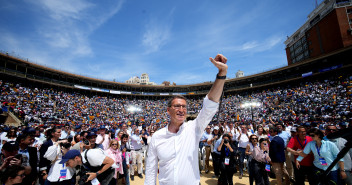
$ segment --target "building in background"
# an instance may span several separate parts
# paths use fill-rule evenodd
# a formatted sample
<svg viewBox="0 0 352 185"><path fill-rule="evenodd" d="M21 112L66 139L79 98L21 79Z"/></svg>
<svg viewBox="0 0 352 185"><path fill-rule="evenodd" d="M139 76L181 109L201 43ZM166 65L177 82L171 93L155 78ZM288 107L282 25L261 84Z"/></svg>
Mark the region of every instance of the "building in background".
<svg viewBox="0 0 352 185"><path fill-rule="evenodd" d="M244 77L244 72L239 70L236 72L236 78L243 77Z"/></svg>
<svg viewBox="0 0 352 185"><path fill-rule="evenodd" d="M308 19L298 30L285 41L287 60L289 65L308 59L315 58L352 45L352 0L325 0L314 10L309 14Z"/></svg>
<svg viewBox="0 0 352 185"><path fill-rule="evenodd" d="M154 82L150 82L149 77L150 76L146 73L143 73L140 78L137 76L131 77L129 80L125 81L125 82L129 84L142 85L158 85Z"/></svg>

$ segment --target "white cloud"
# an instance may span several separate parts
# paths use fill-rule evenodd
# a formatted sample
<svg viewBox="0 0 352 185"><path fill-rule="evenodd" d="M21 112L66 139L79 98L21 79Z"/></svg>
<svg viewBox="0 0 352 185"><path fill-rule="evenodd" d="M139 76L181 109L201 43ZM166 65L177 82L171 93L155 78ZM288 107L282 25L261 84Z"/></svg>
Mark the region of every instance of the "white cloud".
<svg viewBox="0 0 352 185"><path fill-rule="evenodd" d="M170 36L170 28L169 28L165 25L160 25L153 23L151 23L146 26L146 31L143 36L142 44L147 48L147 53L150 53L158 51L163 45L165 45Z"/></svg>

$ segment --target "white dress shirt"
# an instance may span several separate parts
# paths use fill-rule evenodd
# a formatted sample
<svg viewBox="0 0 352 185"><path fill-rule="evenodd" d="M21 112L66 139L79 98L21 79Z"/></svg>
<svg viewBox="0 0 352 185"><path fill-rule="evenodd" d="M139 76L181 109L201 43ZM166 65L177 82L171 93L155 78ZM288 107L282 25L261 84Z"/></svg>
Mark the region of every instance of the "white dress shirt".
<svg viewBox="0 0 352 185"><path fill-rule="evenodd" d="M131 145L131 150L140 150L142 147L143 146L141 142L142 140L142 139L139 135L133 134L129 137L131 138L131 142L129 143L131 143L130 147Z"/></svg>
<svg viewBox="0 0 352 185"><path fill-rule="evenodd" d="M203 107L196 119L182 124L177 133L172 133L168 131L168 126L165 127L159 130L153 135L149 146L146 169L145 185L155 185L158 172L158 163L160 168L158 177L160 185L199 185L200 179L198 160L198 150L199 142L204 130L215 114L218 108L218 103L212 101L205 97L203 103Z"/></svg>

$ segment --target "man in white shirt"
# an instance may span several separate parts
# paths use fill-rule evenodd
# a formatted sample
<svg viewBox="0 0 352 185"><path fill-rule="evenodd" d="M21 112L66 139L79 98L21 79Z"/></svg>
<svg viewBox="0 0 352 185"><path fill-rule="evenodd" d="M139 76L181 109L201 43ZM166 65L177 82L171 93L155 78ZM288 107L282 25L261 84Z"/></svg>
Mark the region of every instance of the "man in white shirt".
<svg viewBox="0 0 352 185"><path fill-rule="evenodd" d="M205 173L208 173L209 171L209 159L211 151L211 143L210 145L207 141L212 138L211 129L212 128L208 125L206 128L206 130L202 136L200 141L203 142L204 142L205 152L206 153L205 160Z"/></svg>
<svg viewBox="0 0 352 185"><path fill-rule="evenodd" d="M133 182L134 178L134 173L136 164L137 162L137 166L138 176L141 178L143 178L142 174L143 168L143 152L142 148L144 141L143 143L142 137L139 132L139 128L135 126L133 134L130 136L131 142L131 146L130 144L131 149L131 153L132 163L130 170L130 177Z"/></svg>
<svg viewBox="0 0 352 185"><path fill-rule="evenodd" d="M198 145L203 132L217 111L219 105L218 103L220 99L225 81L227 72L226 57L220 54L219 54L214 58L216 59L210 58L210 60L219 70L214 83L208 94L204 99L203 106L196 119L185 123L185 119L187 114L187 108L186 99L182 96L174 96L169 101L167 111L170 117L170 123L165 127L155 132L149 145L146 172L145 185L155 185L158 172L158 164L160 169L158 177L160 185L172 184L175 185L199 185L200 177L198 162Z"/></svg>
<svg viewBox="0 0 352 185"><path fill-rule="evenodd" d="M240 128L241 128L241 132L236 136L238 141L238 150L240 153L239 164L240 174L239 178L242 179L243 174L244 162L245 156L245 152L247 145L249 142L249 136L246 125L241 125Z"/></svg>

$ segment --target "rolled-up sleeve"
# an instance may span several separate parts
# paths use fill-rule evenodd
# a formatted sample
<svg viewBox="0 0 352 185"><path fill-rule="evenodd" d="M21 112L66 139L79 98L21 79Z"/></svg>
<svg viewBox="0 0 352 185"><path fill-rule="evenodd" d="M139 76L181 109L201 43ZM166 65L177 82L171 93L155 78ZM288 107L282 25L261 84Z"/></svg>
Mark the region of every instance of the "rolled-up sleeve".
<svg viewBox="0 0 352 185"><path fill-rule="evenodd" d="M305 147L303 151L303 153L308 155L311 151L311 147L313 143L316 143L314 142L309 142ZM296 160L300 162L305 158L301 156L298 156Z"/></svg>
<svg viewBox="0 0 352 185"><path fill-rule="evenodd" d="M158 163L157 152L155 146L155 139L152 137L149 145L148 154L146 165L146 173L144 185L156 185L156 181L158 169Z"/></svg>
<svg viewBox="0 0 352 185"><path fill-rule="evenodd" d="M208 99L207 95L204 99L203 104L203 106L196 119L195 118L196 124L197 129L198 127L198 133L202 134L204 131L206 127L210 122L213 117L217 111L218 109L219 103L217 103Z"/></svg>

